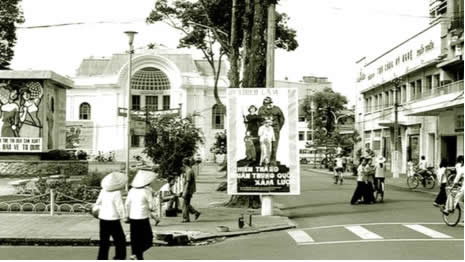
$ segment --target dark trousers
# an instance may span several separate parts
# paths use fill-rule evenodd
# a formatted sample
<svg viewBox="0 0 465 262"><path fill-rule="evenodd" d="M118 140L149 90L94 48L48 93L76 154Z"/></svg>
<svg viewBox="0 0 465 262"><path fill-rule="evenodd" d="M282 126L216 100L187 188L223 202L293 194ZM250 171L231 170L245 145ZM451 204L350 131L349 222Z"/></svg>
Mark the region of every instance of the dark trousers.
<svg viewBox="0 0 465 262"><path fill-rule="evenodd" d="M366 183L362 181L357 181L357 185L355 189L354 193L350 202L352 204L354 204L364 196L366 189Z"/></svg>
<svg viewBox="0 0 465 262"><path fill-rule="evenodd" d="M383 193L384 191L384 182L385 178L383 177L375 177L374 180L375 191L377 191L379 193Z"/></svg>
<svg viewBox="0 0 465 262"><path fill-rule="evenodd" d="M153 242L153 235L151 226L149 218L144 219L130 219L130 228L131 244L132 254L136 256L138 260L143 260L143 253L151 247Z"/></svg>
<svg viewBox="0 0 465 262"><path fill-rule="evenodd" d="M187 194L184 198L182 210L183 219L186 221L189 221L190 219L189 213L190 214L196 214L200 213L196 210L194 208L191 204L192 194Z"/></svg>
<svg viewBox="0 0 465 262"><path fill-rule="evenodd" d="M179 207L179 200L178 196L173 196L172 198L168 200L168 209L178 209Z"/></svg>
<svg viewBox="0 0 465 262"><path fill-rule="evenodd" d="M367 181L369 182L366 184L365 194L363 195L364 201L365 204L369 204L375 202L374 194L374 190L373 183L371 181Z"/></svg>
<svg viewBox="0 0 465 262"><path fill-rule="evenodd" d="M441 183L440 188L440 190L435 200L435 204L436 203L440 205L444 205L446 202L447 198L446 187L446 183Z"/></svg>
<svg viewBox="0 0 465 262"><path fill-rule="evenodd" d="M108 256L110 245L110 236L112 237L114 242L115 248L115 253L114 260L126 260L126 241L124 232L121 224L119 220L106 220L100 219L99 226L100 224L100 243L97 260L108 260Z"/></svg>

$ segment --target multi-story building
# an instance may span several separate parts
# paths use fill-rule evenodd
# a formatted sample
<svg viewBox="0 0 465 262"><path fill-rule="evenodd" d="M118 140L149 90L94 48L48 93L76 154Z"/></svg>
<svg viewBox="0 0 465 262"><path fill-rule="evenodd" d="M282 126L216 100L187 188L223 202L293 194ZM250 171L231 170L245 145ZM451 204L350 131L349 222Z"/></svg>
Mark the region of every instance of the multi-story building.
<svg viewBox="0 0 465 262"><path fill-rule="evenodd" d="M406 164L408 160L417 160L424 154L430 166L437 166L440 160L445 159L452 165L458 155L463 155L463 112L463 0L461 1L431 1L431 12L434 16L429 27L377 57L373 59L364 58L357 62L360 66L360 73L357 83L358 95L356 109L356 126L362 136L362 142L359 148L368 147L387 158L388 167L396 174L406 172ZM399 125L398 139L394 138L394 127ZM462 18L462 24L454 23ZM399 155L394 152L397 145ZM461 8L460 17L457 8ZM446 15L447 19L440 19Z"/></svg>

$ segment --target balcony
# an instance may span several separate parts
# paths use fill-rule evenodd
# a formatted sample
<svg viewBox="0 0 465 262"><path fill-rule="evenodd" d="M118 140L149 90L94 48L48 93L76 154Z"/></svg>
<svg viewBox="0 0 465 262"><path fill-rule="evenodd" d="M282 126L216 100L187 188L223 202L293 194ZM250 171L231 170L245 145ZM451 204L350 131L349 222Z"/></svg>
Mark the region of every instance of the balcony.
<svg viewBox="0 0 465 262"><path fill-rule="evenodd" d="M411 101L416 101L426 99L426 98L449 94L452 93L459 92L464 90L464 82L465 81L462 80L454 82L445 85L432 88L427 88L423 89L421 93L416 93L412 96Z"/></svg>

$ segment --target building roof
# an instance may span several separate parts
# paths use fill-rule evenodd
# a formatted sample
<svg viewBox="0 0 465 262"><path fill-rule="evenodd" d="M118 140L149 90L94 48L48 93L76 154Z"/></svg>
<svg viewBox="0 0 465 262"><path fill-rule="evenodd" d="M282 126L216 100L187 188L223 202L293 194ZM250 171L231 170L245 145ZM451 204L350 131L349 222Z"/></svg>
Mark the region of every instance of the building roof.
<svg viewBox="0 0 465 262"><path fill-rule="evenodd" d="M106 76L117 75L121 69L128 61L128 54L114 54L110 57L91 58L84 58L76 72L76 77L85 76L83 77L96 76ZM203 76L213 76L210 66L206 60L194 60L191 53L182 53L178 50L147 50L142 53L157 55L166 58L175 64L181 73L199 73ZM221 76L227 76L228 67L226 62L222 63Z"/></svg>
<svg viewBox="0 0 465 262"><path fill-rule="evenodd" d="M61 86L65 88L72 88L74 85L74 81L66 77L58 74L52 71L34 70L0 70L0 79L20 79L43 80L50 80Z"/></svg>

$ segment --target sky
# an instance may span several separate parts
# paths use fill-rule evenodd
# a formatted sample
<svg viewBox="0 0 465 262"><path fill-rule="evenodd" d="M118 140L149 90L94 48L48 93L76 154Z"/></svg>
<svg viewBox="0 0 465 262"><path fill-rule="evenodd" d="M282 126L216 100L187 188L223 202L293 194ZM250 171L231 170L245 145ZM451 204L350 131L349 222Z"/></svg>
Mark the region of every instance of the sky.
<svg viewBox="0 0 465 262"><path fill-rule="evenodd" d="M355 81L358 70L356 63L361 57L374 58L426 28L429 22L428 0L280 0L276 11L287 13L290 18L289 26L297 30L298 50L291 52L277 50L275 54L275 80L282 80L286 78L292 81L299 81L304 76L312 76L327 77L332 82L334 90L348 97L351 105L355 101ZM155 0L27 0L21 0L26 22L17 29L18 40L15 49L15 56L12 62L12 69L52 70L60 74L73 77L82 59L92 56L99 57L125 52L128 47L127 36L122 32L133 29L138 32L134 42L135 47L142 47L154 42L175 49L181 34L163 23L147 25L145 20L154 4ZM76 25L36 28L36 26L62 24L81 23Z"/></svg>

